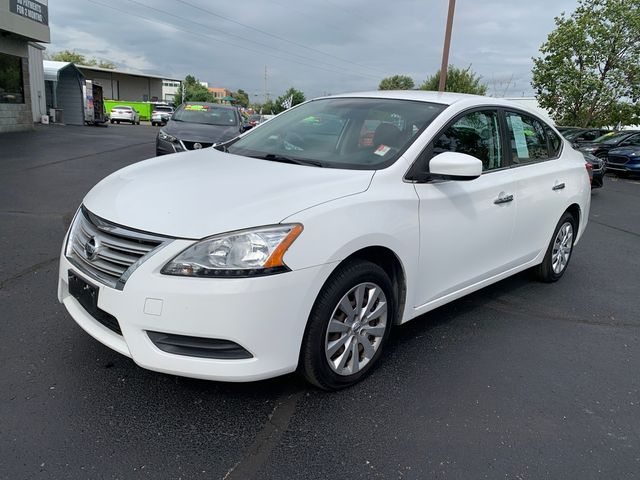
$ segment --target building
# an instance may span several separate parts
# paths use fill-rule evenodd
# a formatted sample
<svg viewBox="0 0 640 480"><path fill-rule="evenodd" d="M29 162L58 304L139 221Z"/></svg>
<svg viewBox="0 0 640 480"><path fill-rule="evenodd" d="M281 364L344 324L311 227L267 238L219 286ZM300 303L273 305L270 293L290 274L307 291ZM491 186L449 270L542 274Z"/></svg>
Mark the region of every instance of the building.
<svg viewBox="0 0 640 480"><path fill-rule="evenodd" d="M159 76L130 72L114 69L107 69L93 66L77 65L78 69L83 75L85 79L90 80L102 86L105 99L128 101L156 102L165 100L165 94L168 93L164 84L169 83L178 84L174 87L176 92L181 82L179 79L170 78L165 76Z"/></svg>
<svg viewBox="0 0 640 480"><path fill-rule="evenodd" d="M163 79L162 98L165 102L172 103L175 97L179 93L181 82L173 80Z"/></svg>
<svg viewBox="0 0 640 480"><path fill-rule="evenodd" d="M208 90L209 92L213 93L216 100L221 101L226 97L228 97L232 96L232 92L229 90L225 88L209 87Z"/></svg>
<svg viewBox="0 0 640 480"><path fill-rule="evenodd" d="M539 103L535 97L523 97L505 97L505 99L513 102L518 103L531 110L535 112L544 119L553 125L555 124L548 111L540 106Z"/></svg>
<svg viewBox="0 0 640 480"><path fill-rule="evenodd" d="M27 130L32 129L34 121L38 121L42 111L45 92L41 61L43 47L34 42L50 43L50 32L48 22L48 0L0 0L0 132Z"/></svg>

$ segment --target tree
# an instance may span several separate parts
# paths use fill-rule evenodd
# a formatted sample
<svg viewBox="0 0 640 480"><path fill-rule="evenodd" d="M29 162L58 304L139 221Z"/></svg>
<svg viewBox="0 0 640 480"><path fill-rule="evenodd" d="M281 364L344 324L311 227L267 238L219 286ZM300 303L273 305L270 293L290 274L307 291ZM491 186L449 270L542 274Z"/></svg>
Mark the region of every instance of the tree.
<svg viewBox="0 0 640 480"><path fill-rule="evenodd" d="M452 65L448 65L447 77L445 85L445 90L449 92L466 93L470 94L485 95L487 91L487 86L481 82L481 77L471 70L471 65L465 69L458 68ZM419 90L432 90L437 91L439 86L440 76L440 70L428 78L419 86Z"/></svg>
<svg viewBox="0 0 640 480"><path fill-rule="evenodd" d="M232 95L234 99L234 103L245 108L249 107L249 98L248 93L241 89L236 90Z"/></svg>
<svg viewBox="0 0 640 480"><path fill-rule="evenodd" d="M404 75L394 75L394 76L383 78L378 86L378 90L409 90L413 89L415 85L413 79L408 76Z"/></svg>
<svg viewBox="0 0 640 480"><path fill-rule="evenodd" d="M270 110L275 114L280 113L286 109L281 105L290 97L292 97L292 102L291 106L294 106L303 102L306 100L304 93L298 90L291 86L284 94L279 97L269 105L267 104L263 105L263 113L269 113L264 110L269 106Z"/></svg>
<svg viewBox="0 0 640 480"><path fill-rule="evenodd" d="M46 56L51 60L69 62L79 65L94 66L107 69L115 69L116 67L114 62L106 60L99 60L95 58L88 58L78 52L69 50L62 50L62 51L51 53L53 54Z"/></svg>
<svg viewBox="0 0 640 480"><path fill-rule="evenodd" d="M584 126L611 126L619 122L632 123L638 119L637 103L640 99L640 3L636 0L580 0L577 9L569 16L563 14L555 18L556 29L548 35L547 40L540 48L541 56L533 59L532 84L541 107L548 109L555 121L561 124Z"/></svg>
<svg viewBox="0 0 640 480"><path fill-rule="evenodd" d="M175 96L174 102L178 105L184 101L201 102L216 102L215 96L209 91L207 87L203 86L194 75L187 75L181 85Z"/></svg>

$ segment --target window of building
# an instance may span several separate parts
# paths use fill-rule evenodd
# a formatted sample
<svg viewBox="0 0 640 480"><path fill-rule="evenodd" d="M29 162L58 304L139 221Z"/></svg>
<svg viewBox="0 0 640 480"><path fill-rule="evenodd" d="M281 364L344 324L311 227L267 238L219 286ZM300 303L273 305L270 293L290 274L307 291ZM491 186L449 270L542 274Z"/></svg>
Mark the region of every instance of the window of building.
<svg viewBox="0 0 640 480"><path fill-rule="evenodd" d="M24 103L24 95L21 58L16 56L0 53L0 103Z"/></svg>

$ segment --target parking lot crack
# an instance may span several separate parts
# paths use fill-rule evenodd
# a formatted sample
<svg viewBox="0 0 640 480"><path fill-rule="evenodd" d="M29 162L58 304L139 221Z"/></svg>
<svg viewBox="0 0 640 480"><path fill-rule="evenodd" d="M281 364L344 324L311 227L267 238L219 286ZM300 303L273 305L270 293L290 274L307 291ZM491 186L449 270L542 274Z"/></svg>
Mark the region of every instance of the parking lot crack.
<svg viewBox="0 0 640 480"><path fill-rule="evenodd" d="M58 261L60 257L56 256L47 260L37 263L29 267L6 279L0 280L0 290L4 289L7 284L36 271L50 264Z"/></svg>
<svg viewBox="0 0 640 480"><path fill-rule="evenodd" d="M280 440L287 429L291 418L294 414L297 403L303 392L298 393L282 395L270 414L262 430L257 434L253 443L248 449L246 453L246 457L234 465L226 474L222 479L227 480L241 479L246 480L255 478L260 469L266 462L274 448L279 444Z"/></svg>
<svg viewBox="0 0 640 480"><path fill-rule="evenodd" d="M592 219L588 219L590 223L593 223L613 229L618 231L632 235L638 237L640 237L640 233L635 232L618 227L617 227L601 222Z"/></svg>

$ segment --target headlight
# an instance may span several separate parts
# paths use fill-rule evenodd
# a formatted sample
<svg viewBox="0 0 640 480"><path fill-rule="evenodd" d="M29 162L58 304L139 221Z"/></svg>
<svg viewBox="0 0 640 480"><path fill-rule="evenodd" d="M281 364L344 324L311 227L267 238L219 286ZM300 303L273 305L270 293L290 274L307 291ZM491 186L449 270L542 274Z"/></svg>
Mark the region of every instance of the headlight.
<svg viewBox="0 0 640 480"><path fill-rule="evenodd" d="M237 231L214 236L201 241L189 247L164 266L161 273L169 275L204 277L245 277L266 275L290 271L283 261L284 253L301 233L304 227L300 224L288 224Z"/></svg>
<svg viewBox="0 0 640 480"><path fill-rule="evenodd" d="M598 147L592 146L590 147L583 147L582 150L587 152L591 152L597 150Z"/></svg>
<svg viewBox="0 0 640 480"><path fill-rule="evenodd" d="M177 141L177 138L173 136L168 134L162 130L160 130L158 134L159 138L162 140L164 140L172 143Z"/></svg>

